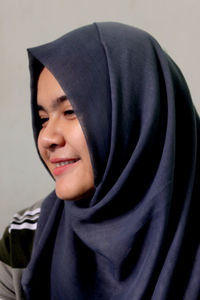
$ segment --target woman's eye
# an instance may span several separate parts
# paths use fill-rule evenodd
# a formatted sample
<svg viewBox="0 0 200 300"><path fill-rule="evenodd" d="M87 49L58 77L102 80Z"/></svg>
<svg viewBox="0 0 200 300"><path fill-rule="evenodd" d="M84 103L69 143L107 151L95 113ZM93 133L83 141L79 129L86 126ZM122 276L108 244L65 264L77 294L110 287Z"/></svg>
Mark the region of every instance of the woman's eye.
<svg viewBox="0 0 200 300"><path fill-rule="evenodd" d="M46 122L50 119L47 118L40 118L40 121L41 127L44 127Z"/></svg>
<svg viewBox="0 0 200 300"><path fill-rule="evenodd" d="M74 114L74 110L70 109L68 111L67 109L64 113L65 115L69 115Z"/></svg>
<svg viewBox="0 0 200 300"><path fill-rule="evenodd" d="M68 109L70 110L66 110L64 113L64 114L67 118L71 119L75 117L75 113L73 109Z"/></svg>

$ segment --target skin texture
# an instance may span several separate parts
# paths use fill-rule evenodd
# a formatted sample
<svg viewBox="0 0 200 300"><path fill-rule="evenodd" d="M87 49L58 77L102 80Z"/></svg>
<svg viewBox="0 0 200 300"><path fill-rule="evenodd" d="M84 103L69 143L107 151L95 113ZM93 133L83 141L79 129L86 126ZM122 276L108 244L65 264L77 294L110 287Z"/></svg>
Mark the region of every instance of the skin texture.
<svg viewBox="0 0 200 300"><path fill-rule="evenodd" d="M59 198L65 200L78 200L89 196L94 190L94 182L92 166L86 141L81 127L77 117L74 112L72 107L63 90L54 76L47 68L44 68L39 77L37 95L38 112L41 122L41 129L38 138L38 148L41 156L54 178L56 183L56 193ZM73 163L63 166L59 166L55 163L69 160Z"/></svg>

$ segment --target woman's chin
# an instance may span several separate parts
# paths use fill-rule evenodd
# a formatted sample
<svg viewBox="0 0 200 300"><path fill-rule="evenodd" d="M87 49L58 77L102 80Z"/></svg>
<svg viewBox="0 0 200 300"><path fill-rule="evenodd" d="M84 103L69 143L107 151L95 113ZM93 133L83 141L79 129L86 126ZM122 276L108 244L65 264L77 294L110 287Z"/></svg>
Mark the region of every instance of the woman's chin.
<svg viewBox="0 0 200 300"><path fill-rule="evenodd" d="M84 199L90 197L92 197L94 193L95 189L94 187L91 187L87 189L85 188L79 190L75 188L73 189L72 187L70 188L58 186L56 186L56 194L59 199L63 200L74 201Z"/></svg>

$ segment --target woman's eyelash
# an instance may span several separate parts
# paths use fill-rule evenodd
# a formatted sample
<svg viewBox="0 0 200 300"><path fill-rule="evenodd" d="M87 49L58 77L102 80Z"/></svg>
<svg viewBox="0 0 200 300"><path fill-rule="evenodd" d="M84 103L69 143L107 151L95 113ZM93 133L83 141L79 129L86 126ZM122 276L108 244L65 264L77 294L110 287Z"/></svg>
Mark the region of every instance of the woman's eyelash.
<svg viewBox="0 0 200 300"><path fill-rule="evenodd" d="M74 110L72 109L68 109L70 110L67 110L63 113L66 115L70 115L74 114Z"/></svg>
<svg viewBox="0 0 200 300"><path fill-rule="evenodd" d="M39 119L40 121L41 126L42 125L49 120L47 119L49 118L41 118Z"/></svg>
<svg viewBox="0 0 200 300"><path fill-rule="evenodd" d="M75 112L74 111L73 109L69 109L65 111L64 110L64 115L69 116L69 118L74 117ZM39 117L39 121L41 126L44 126L45 123L48 122L49 118L48 117L44 118L45 117Z"/></svg>

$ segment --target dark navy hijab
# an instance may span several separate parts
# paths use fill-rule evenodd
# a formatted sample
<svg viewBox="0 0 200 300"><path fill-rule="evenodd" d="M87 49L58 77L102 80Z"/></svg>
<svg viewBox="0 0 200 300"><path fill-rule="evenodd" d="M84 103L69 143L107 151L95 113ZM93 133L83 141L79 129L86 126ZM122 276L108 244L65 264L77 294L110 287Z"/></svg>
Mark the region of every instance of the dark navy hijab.
<svg viewBox="0 0 200 300"><path fill-rule="evenodd" d="M31 81L33 128L36 142L40 128L36 109L37 83L38 77L43 67L47 67L57 79L70 101L79 119L89 148L95 180L95 192L92 198L75 201L64 201L57 198L54 191L44 201L37 231L31 260L23 275L22 283L26 299L65 299L70 300L95 299L129 300L152 299L156 300L175 299L194 300L200 297L200 254L199 239L200 219L199 215L200 185L200 157L199 142L200 128L199 118L195 110L185 81L177 66L150 35L133 27L116 23L98 23L75 30L50 43L29 50Z"/></svg>

